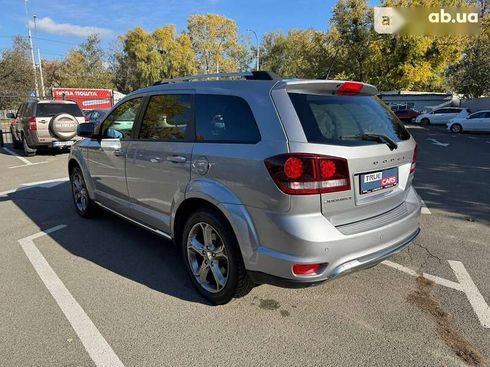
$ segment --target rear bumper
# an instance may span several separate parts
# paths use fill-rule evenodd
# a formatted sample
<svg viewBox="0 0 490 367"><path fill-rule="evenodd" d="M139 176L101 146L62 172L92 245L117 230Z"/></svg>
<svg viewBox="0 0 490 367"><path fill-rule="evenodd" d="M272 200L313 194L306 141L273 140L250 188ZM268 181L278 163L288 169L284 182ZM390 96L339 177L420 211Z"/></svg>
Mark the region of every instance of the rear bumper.
<svg viewBox="0 0 490 367"><path fill-rule="evenodd" d="M368 226L366 230L346 233L344 229L335 227L322 215L290 216L274 218L264 225L264 217L259 227L266 227L268 231L258 230L258 238L260 245L255 248L252 256L244 256L245 265L252 279L257 283L266 283L290 287L301 287L337 278L348 273L373 266L407 247L419 232L420 200L414 189L410 188L406 200L403 204L406 208L402 216L394 215L393 220L388 223L384 217L375 228ZM293 264L322 264L320 271L316 274L311 276L298 276L292 273ZM261 244L270 243L268 247Z"/></svg>
<svg viewBox="0 0 490 367"><path fill-rule="evenodd" d="M330 272L328 277L324 279L310 281L306 281L303 279L293 279L283 278L260 272L250 271L248 273L251 279L257 284L269 284L281 287L290 288L302 288L316 285L328 280L332 280L356 271L370 268L401 251L410 245L413 240L417 237L420 232L418 228L415 232L400 242L390 247L374 253L365 256L360 258L351 260L338 266L332 271Z"/></svg>

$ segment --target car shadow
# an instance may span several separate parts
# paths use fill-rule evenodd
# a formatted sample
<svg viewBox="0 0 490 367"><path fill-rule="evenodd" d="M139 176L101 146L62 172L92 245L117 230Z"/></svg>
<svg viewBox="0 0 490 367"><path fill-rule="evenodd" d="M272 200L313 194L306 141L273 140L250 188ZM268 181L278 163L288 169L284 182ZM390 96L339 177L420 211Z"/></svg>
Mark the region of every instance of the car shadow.
<svg viewBox="0 0 490 367"><path fill-rule="evenodd" d="M11 201L33 222L43 230L62 224L68 225L63 229L49 234L56 244L62 247L74 255L85 259L112 272L159 292L187 301L209 305L207 301L199 295L193 286L184 268L180 251L171 241L164 239L101 209L96 218L90 219L81 218L76 214L71 197L69 182L64 182L53 187L47 188L36 187L24 188L13 193L0 197L0 202ZM56 211L48 209L55 207Z"/></svg>

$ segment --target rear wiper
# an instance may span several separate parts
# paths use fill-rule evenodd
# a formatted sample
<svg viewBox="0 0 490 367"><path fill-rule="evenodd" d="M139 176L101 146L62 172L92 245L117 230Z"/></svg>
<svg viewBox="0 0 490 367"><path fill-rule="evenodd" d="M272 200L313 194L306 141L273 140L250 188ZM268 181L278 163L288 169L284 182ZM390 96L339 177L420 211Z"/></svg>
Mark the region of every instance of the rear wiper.
<svg viewBox="0 0 490 367"><path fill-rule="evenodd" d="M387 144L391 151L392 150L399 148L398 147L397 143L387 136L382 134L370 133L359 134L361 135L351 136L347 136L342 138L351 139L357 139L369 141L376 141L380 143L384 143Z"/></svg>

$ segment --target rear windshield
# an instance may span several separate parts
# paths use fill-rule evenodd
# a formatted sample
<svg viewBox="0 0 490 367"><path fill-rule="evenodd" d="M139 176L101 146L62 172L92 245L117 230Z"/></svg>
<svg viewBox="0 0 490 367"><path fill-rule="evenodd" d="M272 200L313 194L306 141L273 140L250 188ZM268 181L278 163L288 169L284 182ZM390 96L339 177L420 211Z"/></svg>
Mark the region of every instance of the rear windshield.
<svg viewBox="0 0 490 367"><path fill-rule="evenodd" d="M38 103L36 109L36 116L44 116L48 117L50 116L54 116L61 113L67 113L73 116L78 117L83 117L83 113L77 104L57 103Z"/></svg>
<svg viewBox="0 0 490 367"><path fill-rule="evenodd" d="M296 93L288 93L298 115L307 139L312 143L339 145L356 145L377 144L377 141L366 141L359 138L363 134L382 134L397 142L410 139L410 135L391 110L375 96L331 96Z"/></svg>

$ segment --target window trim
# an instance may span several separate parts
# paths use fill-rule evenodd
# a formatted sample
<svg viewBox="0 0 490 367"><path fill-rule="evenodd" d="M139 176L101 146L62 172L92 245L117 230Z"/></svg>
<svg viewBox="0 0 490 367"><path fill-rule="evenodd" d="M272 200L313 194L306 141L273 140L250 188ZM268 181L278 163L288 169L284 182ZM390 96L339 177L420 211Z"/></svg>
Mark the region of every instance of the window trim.
<svg viewBox="0 0 490 367"><path fill-rule="evenodd" d="M173 90L160 91L145 95L145 102L140 111L140 117L138 123L133 132L132 140L143 142L161 142L184 143L195 142L196 133L195 122L195 90L186 89ZM169 139L144 139L139 137L140 135L144 117L149 104L152 97L162 95L187 95L191 97L191 118L184 139L175 140Z"/></svg>
<svg viewBox="0 0 490 367"><path fill-rule="evenodd" d="M237 145L235 144L248 145L256 145L262 141L262 135L258 124L252 108L247 100L243 97L239 95L235 95L218 93L196 93L196 95L207 96L219 96L239 98L245 102L250 110L259 136L258 140L254 142L248 141L241 141L233 140L235 141L227 140L221 140L205 141L197 140L197 125L196 114L194 114L194 133L195 143L204 144L230 144ZM197 98L195 98L195 104L195 108L197 105Z"/></svg>

